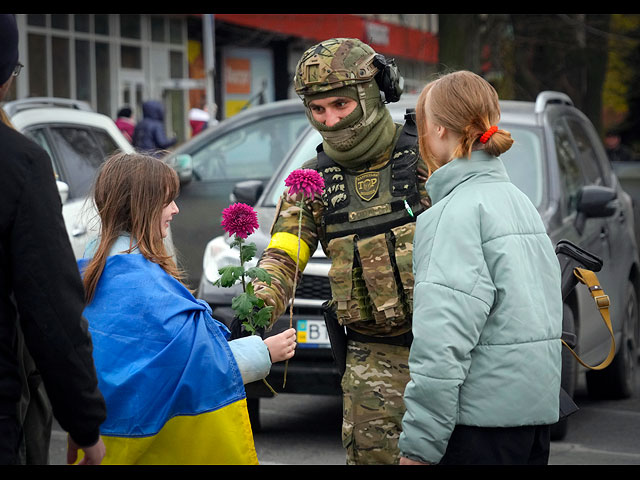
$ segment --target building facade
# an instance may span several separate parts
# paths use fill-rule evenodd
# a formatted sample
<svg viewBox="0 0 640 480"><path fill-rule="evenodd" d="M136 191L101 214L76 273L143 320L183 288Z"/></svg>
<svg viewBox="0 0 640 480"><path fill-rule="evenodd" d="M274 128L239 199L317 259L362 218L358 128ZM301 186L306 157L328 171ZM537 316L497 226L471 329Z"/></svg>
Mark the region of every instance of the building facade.
<svg viewBox="0 0 640 480"><path fill-rule="evenodd" d="M97 111L113 118L123 105L131 106L137 119L141 117L141 103L147 99L161 100L165 106L167 129L184 141L191 136L187 114L192 107L206 106L217 119L223 119L253 105L293 97L292 78L297 60L310 45L331 37L356 37L371 44L378 52L396 60L405 79L407 91L417 91L437 66L438 48L436 15L366 14L260 14L17 14L20 36L20 61L26 66L12 88L8 100L42 96L70 98L86 101Z"/></svg>

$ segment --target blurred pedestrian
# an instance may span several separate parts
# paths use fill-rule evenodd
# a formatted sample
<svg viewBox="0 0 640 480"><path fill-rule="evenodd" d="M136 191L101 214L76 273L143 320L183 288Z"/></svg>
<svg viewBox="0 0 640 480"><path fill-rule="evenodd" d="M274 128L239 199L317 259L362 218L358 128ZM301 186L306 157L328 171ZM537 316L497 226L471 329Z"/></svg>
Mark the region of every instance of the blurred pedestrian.
<svg viewBox="0 0 640 480"><path fill-rule="evenodd" d="M176 144L178 138L168 138L165 131L164 118L164 108L161 102L152 100L144 102L142 106L143 112L143 118L136 124L133 137L132 145L140 152L158 157L163 155L165 150Z"/></svg>
<svg viewBox="0 0 640 480"><path fill-rule="evenodd" d="M218 122L215 118L215 111L210 114L207 107L205 98L202 98L198 107L191 108L188 114L190 124L192 131L192 137L195 136L210 126Z"/></svg>
<svg viewBox="0 0 640 480"><path fill-rule="evenodd" d="M100 387L106 399L107 417L102 429L107 449L104 464L204 464L257 463L246 403L246 396L243 384L266 378L272 363L292 358L295 346L295 328L264 340L257 335L228 342L229 329L211 317L211 308L202 300L196 300L182 282L182 274L164 246L170 223L178 211L174 200L180 190L177 173L161 160L147 155L116 154L104 163L96 178L94 198L101 220L100 240L88 245L86 258L79 261L83 273L87 302L85 313L94 342L94 354Z"/></svg>
<svg viewBox="0 0 640 480"><path fill-rule="evenodd" d="M413 330L414 339L409 359L411 377L404 394L406 409L399 443L404 463L479 464L547 464L549 452L550 426L558 421L561 366L562 303L559 264L544 224L530 200L511 183L499 155L508 150L513 142L510 133L497 127L500 115L498 96L488 82L472 72L460 71L439 78L426 86L419 97L416 110L420 150L431 172L425 186L432 202L431 208L418 218L414 242L414 268L415 280Z"/></svg>
<svg viewBox="0 0 640 480"><path fill-rule="evenodd" d="M627 162L637 160L633 152L630 148L623 144L620 132L616 129L612 129L606 132L604 143L606 152L610 161L615 162Z"/></svg>
<svg viewBox="0 0 640 480"><path fill-rule="evenodd" d="M33 404L28 397L35 397L41 377L58 423L69 433L68 461L73 462L79 448L85 451L85 463L99 464L104 456L104 446L100 437L100 425L105 417L104 400L97 386L97 379L92 357L92 344L82 313L84 306L84 292L62 216L62 209L50 158L42 148L3 122L0 122L0 144L4 152L0 159L0 305L0 464L20 463L19 456L22 450L24 408ZM18 32L14 14L0 14L0 101L4 97L21 66L18 60ZM51 434L45 411L45 419L39 432L30 431L45 438ZM19 350L26 345L29 356ZM34 366L25 363L27 358L33 360Z"/></svg>
<svg viewBox="0 0 640 480"><path fill-rule="evenodd" d="M135 128L135 123L132 117L133 113L131 107L125 106L118 111L117 116L115 123L118 128L129 142L131 143L132 141Z"/></svg>
<svg viewBox="0 0 640 480"><path fill-rule="evenodd" d="M342 376L343 408L342 437L348 464L393 464L399 461L397 442L404 410L402 394L409 377L407 362L411 340L413 277L411 270L414 222L429 203L419 176L424 163L419 156L414 122L408 119L404 126L394 122L385 103L398 101L402 92L403 80L393 61L378 54L368 45L357 39L334 38L308 48L297 64L294 81L296 92L301 96L309 122L323 137L316 156L305 163L302 168L315 170L323 179L326 188L320 197L305 199L300 229L298 222L300 207L295 197L285 192L279 202L269 244L262 255L258 265L271 274L271 284L255 281L255 294L274 308L271 321L275 322L289 304L295 283L299 250L301 272L319 243L331 262L330 277L332 300L324 305L326 323L336 363Z"/></svg>

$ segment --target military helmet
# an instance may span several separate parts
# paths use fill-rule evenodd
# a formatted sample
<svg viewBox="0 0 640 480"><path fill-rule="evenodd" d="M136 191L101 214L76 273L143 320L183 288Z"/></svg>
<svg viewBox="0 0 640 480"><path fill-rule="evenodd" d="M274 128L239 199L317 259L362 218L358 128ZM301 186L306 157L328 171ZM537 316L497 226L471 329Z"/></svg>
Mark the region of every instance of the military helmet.
<svg viewBox="0 0 640 480"><path fill-rule="evenodd" d="M295 91L301 96L323 92L341 87L367 82L374 79L379 70L374 64L376 53L372 48L358 39L344 38L333 38L317 44L305 51L297 65L294 80Z"/></svg>

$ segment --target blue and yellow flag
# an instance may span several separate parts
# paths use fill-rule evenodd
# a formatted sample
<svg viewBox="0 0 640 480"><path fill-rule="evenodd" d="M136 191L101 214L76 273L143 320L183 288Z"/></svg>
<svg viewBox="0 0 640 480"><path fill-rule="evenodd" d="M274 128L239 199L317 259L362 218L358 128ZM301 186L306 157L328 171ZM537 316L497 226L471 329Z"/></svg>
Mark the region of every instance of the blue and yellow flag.
<svg viewBox="0 0 640 480"><path fill-rule="evenodd" d="M246 404L246 396L240 372L228 344L228 329L210 316L210 308L205 302L195 299L192 294L158 265L149 261L139 254L124 254L109 257L96 289L95 297L85 310L94 347L94 359L98 375L99 386L107 404L107 418L100 430L107 450L103 464L258 464ZM78 261L81 272L86 267L87 259Z"/></svg>

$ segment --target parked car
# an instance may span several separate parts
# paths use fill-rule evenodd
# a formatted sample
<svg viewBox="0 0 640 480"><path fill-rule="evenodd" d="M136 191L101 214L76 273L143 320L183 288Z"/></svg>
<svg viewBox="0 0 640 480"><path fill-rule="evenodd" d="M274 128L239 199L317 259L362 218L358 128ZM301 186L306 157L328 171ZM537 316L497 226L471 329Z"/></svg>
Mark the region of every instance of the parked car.
<svg viewBox="0 0 640 480"><path fill-rule="evenodd" d="M634 206L636 233L636 241L640 246L640 160L633 161L612 161L611 164L624 190L631 196Z"/></svg>
<svg viewBox="0 0 640 480"><path fill-rule="evenodd" d="M638 319L639 263L631 198L622 188L608 161L603 147L591 123L572 103L566 95L555 92L542 92L535 102L502 101L500 126L512 133L515 143L502 157L510 178L531 200L540 212L552 241L568 240L603 259L604 265L598 276L611 301L611 314L617 352L614 362L604 370L586 372L588 392L594 396L629 397L633 392L633 382L637 359L639 334ZM340 379L333 363L320 305L331 296L327 275L330 263L320 248L309 261L295 296L294 323L299 332L297 355L289 362L285 392L290 393L340 394ZM238 199L246 202L262 191L254 206L258 214L260 229L249 240L255 242L259 253L267 246L276 203L284 188L284 180L291 171L313 156L320 137L313 129L307 129L263 190L259 183L246 181L234 189ZM588 291L579 285L567 299L564 311L564 330L577 338L576 349L584 361L591 365L600 364L610 349L610 336ZM236 262L237 252L230 251L228 237L220 236L208 243L204 259L204 272L198 294L212 306L215 317L229 324L233 317L230 299L240 291L213 287L218 267ZM563 363L563 386L570 395L574 393L578 373L583 370L565 348ZM258 423L258 399L272 394L256 382L247 387L252 417ZM271 385L281 385L284 366L276 364L269 377ZM289 326L288 312L278 320L269 334L277 333ZM558 439L565 435L567 423L555 427L554 437Z"/></svg>
<svg viewBox="0 0 640 480"><path fill-rule="evenodd" d="M231 193L235 183L245 180L267 181L274 173L291 147L309 125L300 99L294 99L274 102L250 108L213 126L189 140L167 156L164 160L177 170L181 179L181 192L176 202L181 211L172 222L172 234L179 262L186 271L190 285L194 289L198 286L202 273L202 260L206 244L212 238L223 233L220 223L222 210L229 206Z"/></svg>
<svg viewBox="0 0 640 480"><path fill-rule="evenodd" d="M36 97L7 102L2 106L14 127L44 148L51 158L54 171L63 206L63 216L76 259L82 257L86 243L91 236L96 234L99 224L92 202L86 201L98 168L107 157L117 151L132 153L134 149L117 128L112 120L107 116L94 112L88 104L80 101L46 97Z"/></svg>

